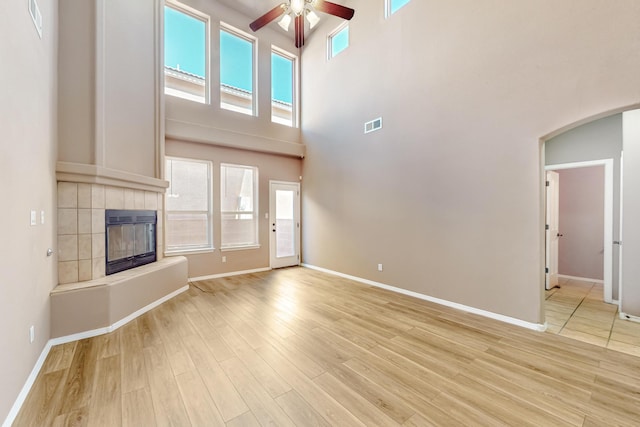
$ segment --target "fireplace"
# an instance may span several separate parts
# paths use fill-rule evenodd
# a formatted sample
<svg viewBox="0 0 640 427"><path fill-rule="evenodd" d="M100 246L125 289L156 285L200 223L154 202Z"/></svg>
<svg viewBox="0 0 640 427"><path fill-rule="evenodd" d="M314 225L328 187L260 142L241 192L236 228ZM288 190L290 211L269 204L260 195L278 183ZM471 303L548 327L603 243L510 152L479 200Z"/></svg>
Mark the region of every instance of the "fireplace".
<svg viewBox="0 0 640 427"><path fill-rule="evenodd" d="M156 261L156 235L157 211L149 210L115 210L105 209L106 241L106 275L126 270Z"/></svg>

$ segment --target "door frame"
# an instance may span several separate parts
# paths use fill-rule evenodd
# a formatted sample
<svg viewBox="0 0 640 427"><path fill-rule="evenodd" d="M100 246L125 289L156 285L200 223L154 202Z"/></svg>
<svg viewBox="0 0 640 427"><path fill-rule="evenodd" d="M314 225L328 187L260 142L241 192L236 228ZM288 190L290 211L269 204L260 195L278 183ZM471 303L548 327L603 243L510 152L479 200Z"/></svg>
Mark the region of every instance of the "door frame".
<svg viewBox="0 0 640 427"><path fill-rule="evenodd" d="M297 189L297 200L294 204L294 209L297 216L297 225L294 240L295 238L295 245L297 260L297 265L300 265L301 261L301 189L300 182L275 180L269 180L269 225L275 218L275 201L272 196L272 185L286 185L295 186ZM269 260L270 268L274 268L273 262L275 255L275 234L272 230L272 226L269 226Z"/></svg>
<svg viewBox="0 0 640 427"><path fill-rule="evenodd" d="M614 303L612 295L613 285L612 281L613 271L613 170L614 162L612 158L596 160L566 163L562 164L546 165L544 169L553 171L598 166L604 166L604 257L604 267L603 271L604 293L603 300L608 303ZM619 282L617 287L621 288Z"/></svg>

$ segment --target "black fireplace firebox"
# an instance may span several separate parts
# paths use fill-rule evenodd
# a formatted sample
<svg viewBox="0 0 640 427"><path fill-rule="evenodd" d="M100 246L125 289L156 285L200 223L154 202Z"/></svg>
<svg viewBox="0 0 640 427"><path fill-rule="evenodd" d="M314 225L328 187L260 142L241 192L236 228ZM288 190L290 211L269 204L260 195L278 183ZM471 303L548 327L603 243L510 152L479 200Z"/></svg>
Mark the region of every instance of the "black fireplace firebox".
<svg viewBox="0 0 640 427"><path fill-rule="evenodd" d="M106 237L106 275L112 274L156 261L156 236L157 212L149 210L105 210Z"/></svg>

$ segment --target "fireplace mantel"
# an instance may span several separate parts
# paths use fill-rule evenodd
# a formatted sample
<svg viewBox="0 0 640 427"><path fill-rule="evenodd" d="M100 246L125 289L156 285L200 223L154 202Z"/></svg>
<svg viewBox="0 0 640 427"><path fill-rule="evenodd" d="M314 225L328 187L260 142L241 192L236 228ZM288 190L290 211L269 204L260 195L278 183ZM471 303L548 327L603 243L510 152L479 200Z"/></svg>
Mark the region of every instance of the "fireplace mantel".
<svg viewBox="0 0 640 427"><path fill-rule="evenodd" d="M137 190L150 191L160 193L164 193L166 189L169 185L168 181L127 172L94 165L66 162L57 162L56 171L57 181L106 185L114 187L119 187Z"/></svg>

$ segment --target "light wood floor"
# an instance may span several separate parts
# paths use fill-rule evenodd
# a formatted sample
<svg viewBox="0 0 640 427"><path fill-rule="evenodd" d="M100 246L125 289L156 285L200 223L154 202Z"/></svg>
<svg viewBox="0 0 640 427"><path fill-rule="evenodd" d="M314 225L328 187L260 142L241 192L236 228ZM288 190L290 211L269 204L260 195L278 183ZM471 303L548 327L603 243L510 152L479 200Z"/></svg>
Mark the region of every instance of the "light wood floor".
<svg viewBox="0 0 640 427"><path fill-rule="evenodd" d="M640 422L640 358L548 333L538 333L302 268L296 268L195 283L190 290L108 335L54 347L16 421L17 426L81 425L102 426L217 426L364 426L606 426L638 426Z"/></svg>
<svg viewBox="0 0 640 427"><path fill-rule="evenodd" d="M640 356L640 324L620 319L617 305L605 303L603 297L604 293L602 284L591 282L565 278L560 278L560 287L546 291L545 311L548 327L547 332L553 333L637 356Z"/></svg>

